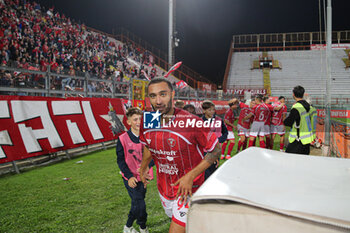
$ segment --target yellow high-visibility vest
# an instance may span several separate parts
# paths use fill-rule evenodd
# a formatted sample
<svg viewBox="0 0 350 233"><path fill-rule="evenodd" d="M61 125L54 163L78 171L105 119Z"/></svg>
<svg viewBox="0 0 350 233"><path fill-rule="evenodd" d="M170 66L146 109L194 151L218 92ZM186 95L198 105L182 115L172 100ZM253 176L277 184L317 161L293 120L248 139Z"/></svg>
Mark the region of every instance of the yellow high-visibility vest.
<svg viewBox="0 0 350 233"><path fill-rule="evenodd" d="M300 116L300 124L298 127L295 122L290 130L289 139L289 143L291 143L295 141L296 140L301 141L302 145L309 144L315 139L315 134L314 134L316 131L315 127L316 123L314 115L316 110L311 106L310 105L310 110L308 113L302 104L298 103L297 103L292 106L292 107L298 111ZM299 127L299 137L297 134L297 130ZM311 117L310 114L311 114L313 119L311 121ZM317 113L316 116L317 118Z"/></svg>

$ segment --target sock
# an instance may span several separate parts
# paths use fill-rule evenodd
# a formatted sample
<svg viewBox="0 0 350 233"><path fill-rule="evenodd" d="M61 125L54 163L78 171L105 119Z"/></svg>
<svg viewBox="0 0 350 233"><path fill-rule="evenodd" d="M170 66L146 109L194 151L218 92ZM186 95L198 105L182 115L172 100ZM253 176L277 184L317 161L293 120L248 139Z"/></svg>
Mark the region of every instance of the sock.
<svg viewBox="0 0 350 233"><path fill-rule="evenodd" d="M248 141L248 139L244 139L246 140L244 141L242 151L246 149Z"/></svg>
<svg viewBox="0 0 350 233"><path fill-rule="evenodd" d="M224 155L225 153L226 148L227 144L227 142L224 142L222 145L222 153L220 154Z"/></svg>
<svg viewBox="0 0 350 233"><path fill-rule="evenodd" d="M280 150L283 150L284 146L284 143L280 143Z"/></svg>
<svg viewBox="0 0 350 233"><path fill-rule="evenodd" d="M265 147L268 149L272 148L271 147L271 142L270 137L266 137L266 143Z"/></svg>
<svg viewBox="0 0 350 233"><path fill-rule="evenodd" d="M239 139L238 145L237 152L241 151L241 147L243 146L244 142L243 142L240 140Z"/></svg>
<svg viewBox="0 0 350 233"><path fill-rule="evenodd" d="M255 145L255 139L253 140L249 140L249 146L248 147L256 146Z"/></svg>
<svg viewBox="0 0 350 233"><path fill-rule="evenodd" d="M260 141L260 147L262 148L266 148L266 145L263 139L261 140Z"/></svg>
<svg viewBox="0 0 350 233"><path fill-rule="evenodd" d="M235 144L235 142L231 142L229 145L228 151L227 155L230 156L231 156L231 153Z"/></svg>

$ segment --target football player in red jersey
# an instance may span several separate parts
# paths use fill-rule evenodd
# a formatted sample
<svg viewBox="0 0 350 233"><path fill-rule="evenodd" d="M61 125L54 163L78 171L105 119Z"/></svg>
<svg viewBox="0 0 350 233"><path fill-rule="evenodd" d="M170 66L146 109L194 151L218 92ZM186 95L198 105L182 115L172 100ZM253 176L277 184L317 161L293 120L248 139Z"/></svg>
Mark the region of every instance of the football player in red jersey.
<svg viewBox="0 0 350 233"><path fill-rule="evenodd" d="M280 137L280 151L283 151L284 145L285 126L283 122L286 117L287 112L287 108L285 104L285 99L283 96L279 96L279 101L273 104L274 109L272 116L271 126L272 140L271 145L271 149L273 149L273 143L275 139L277 133ZM278 108L281 106L280 110Z"/></svg>
<svg viewBox="0 0 350 233"><path fill-rule="evenodd" d="M157 186L163 207L167 215L172 218L169 230L170 233L184 233L189 203L189 198L201 185L204 181L204 171L219 158L221 150L217 137L209 128L203 127L204 121L198 117L183 110L173 107L173 101L175 93L169 80L162 78L155 78L150 81L147 88L149 98L152 106L156 113L152 113L153 115L152 121L157 118L160 119L160 127L154 128L146 128L147 124L141 124L140 133L140 140L145 146L140 171L141 180L146 186L148 182L147 177L148 165L153 159L157 168ZM204 151L208 152L204 157Z"/></svg>
<svg viewBox="0 0 350 233"><path fill-rule="evenodd" d="M229 146L228 151L226 156L226 159L230 159L231 157L231 153L235 144L235 137L233 131L234 127L237 131L237 127L235 126L234 125L234 121L236 120L233 110L237 109L238 105L238 100L235 98L232 99L228 101L229 108L225 114L224 119L228 132L227 140L222 144L221 160L222 159L224 159L225 157L224 153L229 142Z"/></svg>
<svg viewBox="0 0 350 233"><path fill-rule="evenodd" d="M238 143L237 153L240 151L245 149L247 145L247 140L248 142L250 128L252 121L253 111L252 109L255 105L255 100L247 100L246 104L240 102L239 107L240 105L240 113L237 125L238 135L239 137L240 135L240 139Z"/></svg>

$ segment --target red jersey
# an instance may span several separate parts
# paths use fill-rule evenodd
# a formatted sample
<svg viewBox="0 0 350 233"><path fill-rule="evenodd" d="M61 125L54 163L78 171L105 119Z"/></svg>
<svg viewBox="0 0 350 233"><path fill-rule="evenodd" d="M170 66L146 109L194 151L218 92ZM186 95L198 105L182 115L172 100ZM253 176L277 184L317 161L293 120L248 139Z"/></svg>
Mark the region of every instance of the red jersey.
<svg viewBox="0 0 350 233"><path fill-rule="evenodd" d="M271 116L271 107L268 106L264 103L260 103L262 104L257 105L253 108L254 114L254 121L261 122L267 122L268 118L272 117Z"/></svg>
<svg viewBox="0 0 350 233"><path fill-rule="evenodd" d="M230 109L229 108L225 114L224 119L225 120L226 120L233 124L235 120L235 117L233 111ZM228 131L232 131L233 129L233 127L229 125L226 124L226 125Z"/></svg>
<svg viewBox="0 0 350 233"><path fill-rule="evenodd" d="M160 194L170 200L175 199L178 190L178 186L170 186L200 163L204 157L204 150L211 152L218 142L215 132L211 132L209 128L199 127L204 121L198 117L191 114L184 110L175 108L174 117L169 121L167 125L162 125L161 128L156 128L144 129L143 122L141 122L140 133L140 141L147 146L151 153L153 159L157 168L157 184ZM201 174L193 180L193 192L195 192L204 181L204 173Z"/></svg>
<svg viewBox="0 0 350 233"><path fill-rule="evenodd" d="M250 127L251 122L251 118L244 120L242 119L251 113L253 113L252 109L247 105L241 102L240 102L239 106L241 110L240 113L238 121L238 124L247 129L251 128Z"/></svg>
<svg viewBox="0 0 350 233"><path fill-rule="evenodd" d="M272 124L275 125L283 125L283 117L287 112L287 108L285 104L281 109L277 111L273 111L272 116ZM273 107L277 107L281 104L280 102L276 102L273 106Z"/></svg>
<svg viewBox="0 0 350 233"><path fill-rule="evenodd" d="M265 102L265 105L269 108L270 112L270 114L268 118L267 119L266 118L265 125L271 125L271 116L273 112L274 107L270 104L266 104Z"/></svg>

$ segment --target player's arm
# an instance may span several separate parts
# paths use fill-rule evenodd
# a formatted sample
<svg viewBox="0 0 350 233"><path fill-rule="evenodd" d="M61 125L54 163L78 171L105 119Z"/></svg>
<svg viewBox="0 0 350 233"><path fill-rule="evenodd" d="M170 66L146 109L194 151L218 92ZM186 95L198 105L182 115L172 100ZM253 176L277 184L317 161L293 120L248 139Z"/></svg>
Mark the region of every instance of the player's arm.
<svg viewBox="0 0 350 233"><path fill-rule="evenodd" d="M251 118L251 117L255 115L251 112L243 118L243 122L244 121Z"/></svg>
<svg viewBox="0 0 350 233"><path fill-rule="evenodd" d="M195 167L189 172L172 185L174 186L179 185L178 191L177 193L177 197L179 196L181 197L181 201L187 201L187 195L192 196L192 192L193 180L207 169L212 164L218 159L219 159L221 152L221 147L219 143L217 143L213 150L213 151L207 153L203 160Z"/></svg>
<svg viewBox="0 0 350 233"><path fill-rule="evenodd" d="M229 121L225 119L225 124L230 126L233 127L234 127L234 124L229 122Z"/></svg>
<svg viewBox="0 0 350 233"><path fill-rule="evenodd" d="M273 108L273 111L278 111L286 104L282 103L281 104Z"/></svg>
<svg viewBox="0 0 350 233"><path fill-rule="evenodd" d="M143 149L143 156L140 169L140 179L144 184L145 189L148 183L149 183L148 178L149 165L152 160L152 156L151 153L147 147L146 145Z"/></svg>

